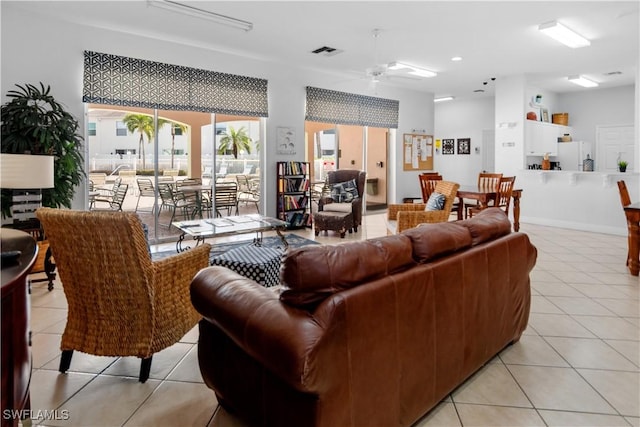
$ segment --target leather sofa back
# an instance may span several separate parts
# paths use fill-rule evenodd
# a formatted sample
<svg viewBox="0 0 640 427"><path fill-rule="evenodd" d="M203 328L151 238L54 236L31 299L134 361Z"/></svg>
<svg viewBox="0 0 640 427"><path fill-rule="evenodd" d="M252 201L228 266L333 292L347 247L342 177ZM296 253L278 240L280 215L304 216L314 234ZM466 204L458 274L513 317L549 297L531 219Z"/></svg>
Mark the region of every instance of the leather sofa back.
<svg viewBox="0 0 640 427"><path fill-rule="evenodd" d="M281 279L284 289L280 296L281 300L290 305L311 310L330 295L412 267L417 263L425 263L497 238L510 233L512 225L504 212L497 208L490 208L467 220L447 223L425 224L396 235L337 245L307 246L290 251L284 262L281 274Z"/></svg>

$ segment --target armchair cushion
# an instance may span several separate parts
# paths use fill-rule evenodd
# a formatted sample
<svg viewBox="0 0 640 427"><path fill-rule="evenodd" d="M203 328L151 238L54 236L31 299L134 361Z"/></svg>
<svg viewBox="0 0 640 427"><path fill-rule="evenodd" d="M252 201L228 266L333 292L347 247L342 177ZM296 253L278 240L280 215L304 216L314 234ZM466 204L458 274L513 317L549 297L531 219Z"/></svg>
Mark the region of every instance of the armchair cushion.
<svg viewBox="0 0 640 427"><path fill-rule="evenodd" d="M352 212L352 203L337 203L333 202L335 203L329 203L324 205L323 207L323 211L340 212L345 212L349 213Z"/></svg>
<svg viewBox="0 0 640 427"><path fill-rule="evenodd" d="M357 185L355 179L351 179L351 180L343 182L336 183L331 185L331 197L333 201L339 203L346 202L350 202L355 199L359 197Z"/></svg>
<svg viewBox="0 0 640 427"><path fill-rule="evenodd" d="M444 209L446 199L445 195L437 192L433 192L430 196L426 204L425 211L436 211Z"/></svg>

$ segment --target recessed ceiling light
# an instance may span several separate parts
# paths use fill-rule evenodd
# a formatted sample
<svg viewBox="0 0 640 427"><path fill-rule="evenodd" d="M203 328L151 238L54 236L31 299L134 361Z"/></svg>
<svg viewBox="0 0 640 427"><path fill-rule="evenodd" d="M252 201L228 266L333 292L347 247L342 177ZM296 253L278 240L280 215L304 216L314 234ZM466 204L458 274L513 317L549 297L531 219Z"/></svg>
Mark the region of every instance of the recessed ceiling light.
<svg viewBox="0 0 640 427"><path fill-rule="evenodd" d="M458 61L462 61L463 58L460 56L455 56L451 58L451 61L455 61L454 62Z"/></svg>
<svg viewBox="0 0 640 427"><path fill-rule="evenodd" d="M439 102L452 100L455 98L452 96L442 96L444 97L434 98L434 102Z"/></svg>
<svg viewBox="0 0 640 427"><path fill-rule="evenodd" d="M582 76L571 76L567 79L573 83L583 87L597 87L598 83L595 82Z"/></svg>
<svg viewBox="0 0 640 427"><path fill-rule="evenodd" d="M538 29L546 35L571 48L578 48L588 46L590 45L590 41L582 36L576 33L567 27L556 21L552 21L539 25Z"/></svg>

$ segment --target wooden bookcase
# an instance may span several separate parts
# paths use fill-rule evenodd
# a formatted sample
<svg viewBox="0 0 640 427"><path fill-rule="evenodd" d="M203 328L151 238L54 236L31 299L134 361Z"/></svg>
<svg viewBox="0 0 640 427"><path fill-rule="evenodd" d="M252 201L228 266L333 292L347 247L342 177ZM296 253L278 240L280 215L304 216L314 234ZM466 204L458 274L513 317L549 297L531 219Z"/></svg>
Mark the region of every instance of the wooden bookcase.
<svg viewBox="0 0 640 427"><path fill-rule="evenodd" d="M277 217L289 223L288 229L297 229L305 227L310 227L312 223L312 217L310 212L311 202L309 170L309 162L291 162L277 162Z"/></svg>

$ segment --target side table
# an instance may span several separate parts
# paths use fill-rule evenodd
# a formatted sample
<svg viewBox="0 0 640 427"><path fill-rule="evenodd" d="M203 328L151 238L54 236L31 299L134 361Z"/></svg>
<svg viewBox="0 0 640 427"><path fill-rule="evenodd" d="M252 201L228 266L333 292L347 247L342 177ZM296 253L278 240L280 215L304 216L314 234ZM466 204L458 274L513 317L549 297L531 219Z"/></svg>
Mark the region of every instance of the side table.
<svg viewBox="0 0 640 427"><path fill-rule="evenodd" d="M3 225L2 228L8 228L22 231L31 235L36 240L39 250L39 254L31 273L42 272L46 273L46 278L36 279L31 279L31 282L48 282L48 291L53 290L56 276L55 270L56 266L53 259L51 250L44 234L44 230L41 228L39 219L35 218L24 221L17 221L11 224Z"/></svg>
<svg viewBox="0 0 640 427"><path fill-rule="evenodd" d="M0 239L3 253L12 251L16 251L17 257L13 257L2 260L1 288L1 359L2 381L1 395L2 411L2 426L18 426L20 419L26 418L30 407L30 396L29 387L31 375L31 366L29 310L28 281L27 277L35 262L37 251L35 240L26 232L3 228L0 232Z"/></svg>

